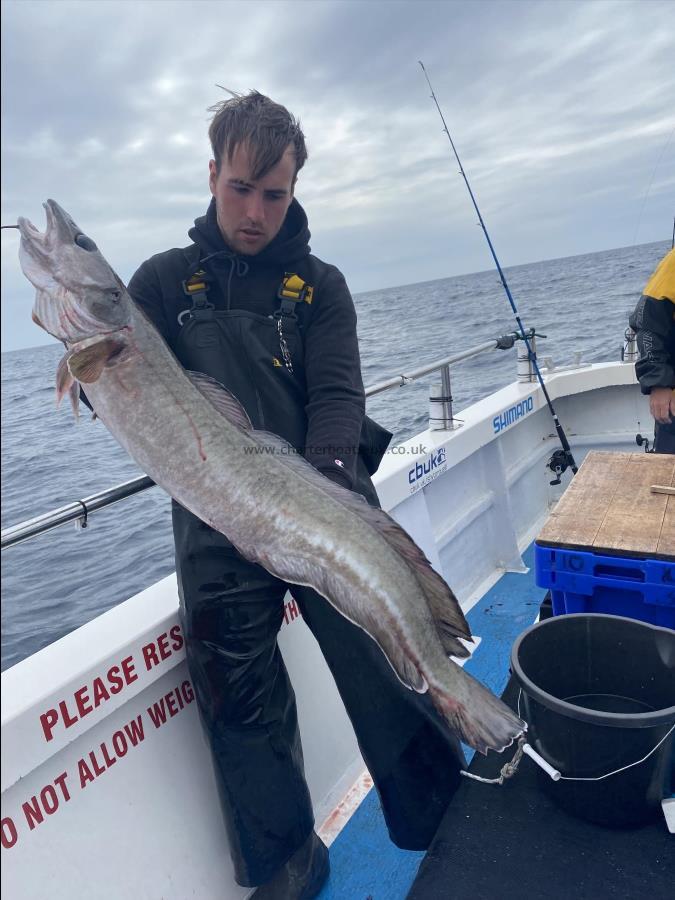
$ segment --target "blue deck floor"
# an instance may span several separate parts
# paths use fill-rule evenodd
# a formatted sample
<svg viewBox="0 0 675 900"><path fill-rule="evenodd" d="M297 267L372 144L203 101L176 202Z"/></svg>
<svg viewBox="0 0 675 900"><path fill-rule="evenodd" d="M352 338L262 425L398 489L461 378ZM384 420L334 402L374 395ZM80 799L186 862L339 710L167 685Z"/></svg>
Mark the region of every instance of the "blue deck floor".
<svg viewBox="0 0 675 900"><path fill-rule="evenodd" d="M402 851L390 842L375 790L371 790L331 847L331 878L320 895L320 900L405 900L425 853ZM526 574L509 573L504 575L469 612L467 618L473 634L481 637L481 643L464 667L497 694L501 694L507 684L510 651L515 638L534 621L546 591L536 586L534 580L534 550L531 544L522 556L529 570ZM499 788L477 785L476 790L494 790Z"/></svg>

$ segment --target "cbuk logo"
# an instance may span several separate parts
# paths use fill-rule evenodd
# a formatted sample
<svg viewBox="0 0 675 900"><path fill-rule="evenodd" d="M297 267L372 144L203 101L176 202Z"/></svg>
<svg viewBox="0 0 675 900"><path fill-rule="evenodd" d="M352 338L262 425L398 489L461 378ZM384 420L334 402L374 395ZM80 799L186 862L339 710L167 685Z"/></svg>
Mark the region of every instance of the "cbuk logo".
<svg viewBox="0 0 675 900"><path fill-rule="evenodd" d="M425 476L430 474L433 470L437 470L447 462L446 448L440 448L439 450L431 454L429 458L423 463L418 463L408 471L408 479L410 485L414 484Z"/></svg>
<svg viewBox="0 0 675 900"><path fill-rule="evenodd" d="M493 431L496 435L521 418L533 411L533 397L528 398L516 404L493 418Z"/></svg>

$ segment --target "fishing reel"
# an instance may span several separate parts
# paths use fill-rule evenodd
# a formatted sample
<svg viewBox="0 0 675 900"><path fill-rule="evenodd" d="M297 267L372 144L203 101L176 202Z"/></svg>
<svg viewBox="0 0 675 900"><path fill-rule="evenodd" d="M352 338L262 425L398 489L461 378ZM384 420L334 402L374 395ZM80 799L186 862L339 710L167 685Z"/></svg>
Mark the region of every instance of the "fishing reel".
<svg viewBox="0 0 675 900"><path fill-rule="evenodd" d="M561 448L554 451L546 466L554 473L556 477L550 481L550 485L557 485L561 484L561 480L560 476L566 471L570 464L568 454L564 449Z"/></svg>
<svg viewBox="0 0 675 900"><path fill-rule="evenodd" d="M638 433L635 439L638 446L644 446L644 453L653 453L655 452L654 448L650 449L650 440Z"/></svg>

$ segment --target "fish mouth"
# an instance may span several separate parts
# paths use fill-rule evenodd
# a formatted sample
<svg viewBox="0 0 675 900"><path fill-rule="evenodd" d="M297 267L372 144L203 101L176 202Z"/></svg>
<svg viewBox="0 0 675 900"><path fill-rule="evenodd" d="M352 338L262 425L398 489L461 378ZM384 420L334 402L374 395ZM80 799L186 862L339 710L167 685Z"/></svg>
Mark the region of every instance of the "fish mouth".
<svg viewBox="0 0 675 900"><path fill-rule="evenodd" d="M46 237L46 233L41 233L33 223L29 219L22 217L18 217L17 222L17 226L20 232L21 237L23 240L30 241L35 239L42 240Z"/></svg>
<svg viewBox="0 0 675 900"><path fill-rule="evenodd" d="M53 199L48 199L43 205L46 211L47 223L47 234L55 231L58 237L65 240L69 239L74 240L76 236L81 232L67 212Z"/></svg>
<svg viewBox="0 0 675 900"><path fill-rule="evenodd" d="M71 218L55 200L49 198L43 205L46 215L46 229L42 233L28 218L20 217L16 221L22 238L29 245L41 245L46 249L51 249L57 241L68 242L74 242L76 237L80 233L78 228Z"/></svg>

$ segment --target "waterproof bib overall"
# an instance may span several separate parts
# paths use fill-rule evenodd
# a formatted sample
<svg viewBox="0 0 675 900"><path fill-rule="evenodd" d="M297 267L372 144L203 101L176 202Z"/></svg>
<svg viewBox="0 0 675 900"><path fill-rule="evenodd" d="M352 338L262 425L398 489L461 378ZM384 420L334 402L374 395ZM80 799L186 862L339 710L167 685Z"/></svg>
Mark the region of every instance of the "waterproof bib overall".
<svg viewBox="0 0 675 900"><path fill-rule="evenodd" d="M173 513L177 574L188 665L212 755L237 881L249 887L267 882L307 839L315 823L305 778L294 694L277 643L288 589L320 646L355 730L363 757L376 785L392 841L404 849L426 850L460 779L461 749L426 697L402 686L374 640L345 619L314 590L284 583L242 557L225 538L174 502ZM229 389L245 407L254 426L278 433L299 450L304 447L307 424L302 332L295 317L283 316L283 334L290 356L290 367L282 359L277 318L237 309L217 310L202 297L202 309L196 304L184 320L174 351L185 368L209 374ZM373 506L379 503L363 458L359 457L356 488Z"/></svg>

